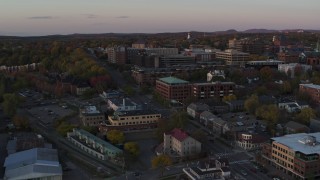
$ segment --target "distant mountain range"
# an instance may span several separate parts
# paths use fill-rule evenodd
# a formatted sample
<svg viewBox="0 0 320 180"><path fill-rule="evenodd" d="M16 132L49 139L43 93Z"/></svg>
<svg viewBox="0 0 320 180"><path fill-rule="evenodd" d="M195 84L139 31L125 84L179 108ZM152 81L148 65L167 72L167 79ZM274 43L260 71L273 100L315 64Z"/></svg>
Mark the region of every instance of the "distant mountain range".
<svg viewBox="0 0 320 180"><path fill-rule="evenodd" d="M27 38L60 38L64 37L79 38L90 38L105 37L109 37L118 38L131 36L148 36L152 35L159 36L163 36L175 34L176 35L181 35L185 36L188 32L165 32L163 33L112 33L90 34L82 34L56 35L40 36L24 37ZM274 33L299 32L320 33L320 30L304 29L286 29L282 30L262 29L250 29L242 31L238 31L234 29L230 29L225 31L203 32L195 31L191 31L192 36L206 35L211 36L209 35L230 34L244 33L251 34L257 34L262 33L260 34L270 33ZM0 35L0 39L13 38L21 38L18 36L6 36Z"/></svg>

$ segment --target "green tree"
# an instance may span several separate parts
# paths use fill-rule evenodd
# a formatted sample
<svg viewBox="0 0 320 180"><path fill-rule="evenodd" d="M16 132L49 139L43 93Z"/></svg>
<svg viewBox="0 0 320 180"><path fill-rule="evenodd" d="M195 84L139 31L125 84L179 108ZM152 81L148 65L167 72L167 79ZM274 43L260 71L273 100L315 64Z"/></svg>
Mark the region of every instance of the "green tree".
<svg viewBox="0 0 320 180"><path fill-rule="evenodd" d="M292 92L292 88L290 83L287 81L283 82L283 83L281 87L281 90L283 94L288 94Z"/></svg>
<svg viewBox="0 0 320 180"><path fill-rule="evenodd" d="M124 144L124 150L128 152L135 157L137 157L140 153L140 149L139 145L135 142L128 142Z"/></svg>
<svg viewBox="0 0 320 180"><path fill-rule="evenodd" d="M4 112L7 116L12 117L16 114L16 111L19 105L19 97L15 94L11 93L13 94L8 93L3 95L3 104L2 102L3 110Z"/></svg>
<svg viewBox="0 0 320 180"><path fill-rule="evenodd" d="M169 156L165 155L159 155L161 156L157 156L153 158L151 164L152 162L152 167L155 168L160 168L161 172L161 176L163 176L164 170L165 167L170 165L172 164L172 160Z"/></svg>
<svg viewBox="0 0 320 180"><path fill-rule="evenodd" d="M66 135L67 137L67 133L72 131L75 126L69 123L64 120L62 120L59 125L58 125L56 129L59 134L65 137Z"/></svg>
<svg viewBox="0 0 320 180"><path fill-rule="evenodd" d="M113 144L121 144L125 141L125 137L123 132L118 130L111 130L107 132L107 139Z"/></svg>
<svg viewBox="0 0 320 180"><path fill-rule="evenodd" d="M244 104L244 109L245 107L246 111L252 114L254 114L256 110L256 108L260 105L259 101L258 96L254 94L255 95L252 95L246 100Z"/></svg>
<svg viewBox="0 0 320 180"><path fill-rule="evenodd" d="M270 126L270 127L275 125L278 121L280 116L280 111L278 107L275 105L272 104L268 105L263 105L258 108L257 108L256 112L256 116L260 117L267 122Z"/></svg>
<svg viewBox="0 0 320 180"><path fill-rule="evenodd" d="M307 107L309 108L305 108L301 109L300 113L296 116L296 119L300 122L304 124L305 124L309 125L310 121L311 118L315 118L316 117L316 113L315 110L311 109L313 108Z"/></svg>
<svg viewBox="0 0 320 180"><path fill-rule="evenodd" d="M170 127L173 128L184 128L187 124L189 120L187 112L183 111L180 111L173 113L170 118Z"/></svg>

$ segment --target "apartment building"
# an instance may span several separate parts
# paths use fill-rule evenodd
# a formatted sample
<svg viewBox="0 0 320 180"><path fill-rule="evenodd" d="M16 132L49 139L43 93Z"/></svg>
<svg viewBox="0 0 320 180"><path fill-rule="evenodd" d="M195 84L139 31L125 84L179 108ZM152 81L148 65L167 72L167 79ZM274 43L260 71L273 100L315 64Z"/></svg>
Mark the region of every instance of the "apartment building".
<svg viewBox="0 0 320 180"><path fill-rule="evenodd" d="M82 129L78 129L74 128L72 133L70 131L67 135L67 139L78 147L83 151L97 158L102 160L106 160L114 158L116 158L117 155L122 154L122 150L103 140L86 131Z"/></svg>
<svg viewBox="0 0 320 180"><path fill-rule="evenodd" d="M197 99L206 99L216 97L222 98L222 97L234 94L235 84L236 83L230 82L225 82L215 81L217 82L198 83L196 83L192 84L191 92L191 96Z"/></svg>
<svg viewBox="0 0 320 180"><path fill-rule="evenodd" d="M244 66L247 61L249 61L249 53L246 53L231 49L229 49L224 51L218 52L216 52L216 58L221 60L225 60L227 66L228 65L237 65Z"/></svg>
<svg viewBox="0 0 320 180"><path fill-rule="evenodd" d="M114 64L127 64L127 48L122 46L120 46L118 47L108 48L107 50L108 58L108 62Z"/></svg>
<svg viewBox="0 0 320 180"><path fill-rule="evenodd" d="M82 125L87 126L97 126L102 122L106 119L105 118L104 114L99 111L95 106L85 106L81 108L80 109L80 120L82 124Z"/></svg>
<svg viewBox="0 0 320 180"><path fill-rule="evenodd" d="M300 84L299 87L299 92L309 94L307 95L311 96L312 100L319 104L320 104L320 85L312 84Z"/></svg>
<svg viewBox="0 0 320 180"><path fill-rule="evenodd" d="M163 150L165 154L168 154L172 156L179 156L181 157L186 156L190 156L199 154L201 151L201 143L190 136L184 131L181 129L176 128L171 131L166 133L164 133L164 137Z"/></svg>
<svg viewBox="0 0 320 180"><path fill-rule="evenodd" d="M188 81L186 81L173 77L164 77L166 78L161 78L157 80L156 81L156 92L160 94L163 97L168 100L173 100L182 101L190 97L190 85Z"/></svg>
<svg viewBox="0 0 320 180"><path fill-rule="evenodd" d="M309 133L311 134L303 133L286 135L281 137L277 137L271 138L271 143L267 143L265 146L266 148L262 152L262 156L265 160L273 165L278 169L281 170L291 176L295 179L307 179L311 178L316 179L320 178L320 132L315 133Z"/></svg>

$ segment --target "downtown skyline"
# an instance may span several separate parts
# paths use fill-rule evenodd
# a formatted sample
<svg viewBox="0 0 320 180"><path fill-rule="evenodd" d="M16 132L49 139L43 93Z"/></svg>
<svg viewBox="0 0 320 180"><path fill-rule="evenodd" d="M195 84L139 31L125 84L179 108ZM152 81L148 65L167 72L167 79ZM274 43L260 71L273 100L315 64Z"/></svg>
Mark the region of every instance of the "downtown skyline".
<svg viewBox="0 0 320 180"><path fill-rule="evenodd" d="M1 0L0 15L0 35L31 36L37 36L59 34L68 34L81 33L85 34L106 33L150 33L173 32L183 32L192 31L209 32L234 29L241 31L254 28L259 28L280 30L285 29L320 29L320 25L316 22L319 15L318 9L320 2L316 0L308 0L304 1L294 0L271 0L267 1L261 0L239 0L235 1L227 0L203 0L195 1L187 0L183 1L179 0L164 0L160 1L152 0L110 0L106 1L100 0L94 0L90 1L84 0L58 0L54 1L44 0L31 0L25 1L11 0L9 1Z"/></svg>

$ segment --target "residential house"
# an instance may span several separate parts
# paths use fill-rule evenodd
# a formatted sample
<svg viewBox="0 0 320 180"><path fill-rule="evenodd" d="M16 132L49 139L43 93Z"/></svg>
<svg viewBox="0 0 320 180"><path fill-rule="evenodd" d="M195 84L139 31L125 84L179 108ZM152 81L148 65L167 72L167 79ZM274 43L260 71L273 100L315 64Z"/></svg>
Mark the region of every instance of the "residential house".
<svg viewBox="0 0 320 180"><path fill-rule="evenodd" d="M199 119L200 113L202 113L204 111L209 111L210 107L209 109L209 106L203 103L192 103L187 107L187 111L188 115L195 119Z"/></svg>
<svg viewBox="0 0 320 180"><path fill-rule="evenodd" d="M284 128L287 134L289 134L302 133L302 132L306 133L310 132L310 128L305 125L303 125L303 124L292 121L289 121L289 122L285 124Z"/></svg>
<svg viewBox="0 0 320 180"><path fill-rule="evenodd" d="M185 168L183 168L183 172L188 176L188 179L196 180L205 179L218 180L222 180L227 179L231 177L231 171L229 167L229 163L227 159L210 159L208 160L199 161L199 162L196 166Z"/></svg>
<svg viewBox="0 0 320 180"><path fill-rule="evenodd" d="M265 143L269 138L263 135L259 134L249 133L244 132L242 133L238 133L237 140L236 139L236 144L240 147L245 150L252 150L261 149L263 143Z"/></svg>
<svg viewBox="0 0 320 180"><path fill-rule="evenodd" d="M310 121L310 127L309 125L311 132L320 132L320 119L315 118L311 118Z"/></svg>
<svg viewBox="0 0 320 180"><path fill-rule="evenodd" d="M217 134L222 134L222 132L223 128L226 123L226 121L225 121L208 111L205 111L200 114L200 122L204 124L205 124L206 127L212 128L212 131Z"/></svg>
<svg viewBox="0 0 320 180"><path fill-rule="evenodd" d="M242 100L235 100L226 102L229 106L229 108L231 112L242 111L244 110L244 102L246 101Z"/></svg>
<svg viewBox="0 0 320 180"><path fill-rule="evenodd" d="M169 155L172 156L182 157L187 156L191 156L199 154L201 151L201 143L190 136L184 131L181 129L176 128L172 130L172 131L164 133L164 137L163 150L164 153Z"/></svg>
<svg viewBox="0 0 320 180"><path fill-rule="evenodd" d="M284 99L279 102L278 101L278 106L280 109L284 109L288 112L291 113L300 112L301 109L309 107L310 106L306 103L302 102L298 102L286 99Z"/></svg>

